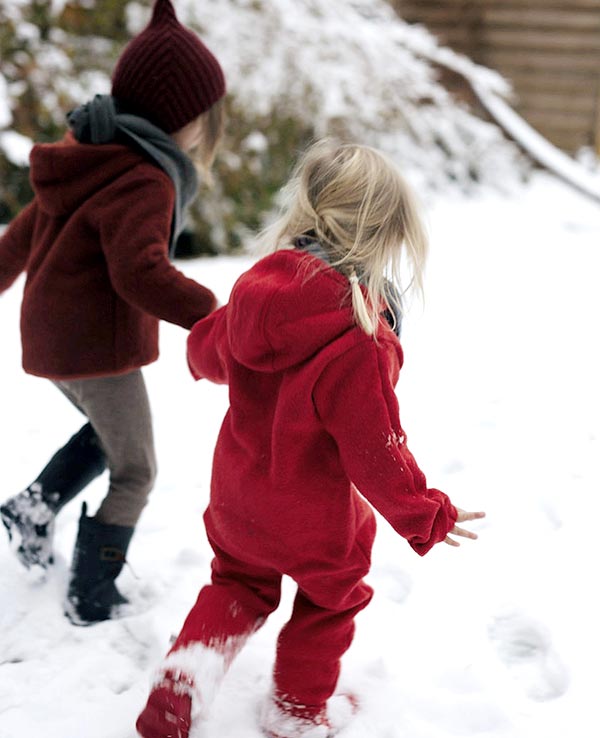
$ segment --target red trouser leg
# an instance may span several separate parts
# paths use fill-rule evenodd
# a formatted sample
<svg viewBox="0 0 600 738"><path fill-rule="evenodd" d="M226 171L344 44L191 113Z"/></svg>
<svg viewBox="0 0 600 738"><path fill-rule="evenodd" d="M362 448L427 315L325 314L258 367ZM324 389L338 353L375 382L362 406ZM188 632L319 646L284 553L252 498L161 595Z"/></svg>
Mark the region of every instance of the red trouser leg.
<svg viewBox="0 0 600 738"><path fill-rule="evenodd" d="M200 644L221 651L230 662L247 638L263 624L265 620L278 606L280 599L281 575L274 570L252 566L231 557L212 543L215 554L212 564L212 583L202 589L195 604L186 619L170 654L191 644Z"/></svg>
<svg viewBox="0 0 600 738"><path fill-rule="evenodd" d="M299 588L295 601L292 616L279 635L274 675L276 697L284 701L306 707L305 716L309 717L311 712L318 714L334 691L339 677L341 658L353 640L355 615L369 603L373 593L371 588L363 581L359 581L337 605L330 603L325 607L315 604L309 594Z"/></svg>
<svg viewBox="0 0 600 738"><path fill-rule="evenodd" d="M213 699L230 663L249 637L278 605L280 598L281 575L274 571L249 566L232 558L214 546L215 554L212 566L212 583L202 589L195 604L187 617L176 641L163 663L146 705L136 723L137 731L145 738L188 738L193 718L205 713Z"/></svg>
<svg viewBox="0 0 600 738"><path fill-rule="evenodd" d="M212 583L202 590L163 666L163 678L158 680L137 723L138 732L145 738L188 738L192 719L205 711L214 696L214 692L234 656L249 637L278 605L280 599L281 575L276 569L251 565L228 555L211 541L215 555L212 567ZM330 724L324 711L327 701L334 692L340 671L340 659L351 643L354 631L354 617L371 600L372 590L362 579L369 567L368 553L374 533L374 521L368 519L357 537L356 555L339 564L307 567L303 560L301 567L289 572L299 586L291 618L280 634L274 675L275 693L274 713L267 712L267 735L288 737L291 718L299 718L302 730L315 727L327 729Z"/></svg>

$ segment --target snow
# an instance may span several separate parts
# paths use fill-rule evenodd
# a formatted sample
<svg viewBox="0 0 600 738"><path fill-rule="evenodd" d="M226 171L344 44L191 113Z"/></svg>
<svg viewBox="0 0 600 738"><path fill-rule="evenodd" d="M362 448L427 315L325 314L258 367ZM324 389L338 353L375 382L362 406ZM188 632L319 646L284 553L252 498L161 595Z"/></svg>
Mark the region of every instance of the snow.
<svg viewBox="0 0 600 738"><path fill-rule="evenodd" d="M33 144L31 139L16 132L11 130L0 131L0 150L4 151L9 161L18 166L24 167L29 165L29 157Z"/></svg>
<svg viewBox="0 0 600 738"><path fill-rule="evenodd" d="M441 544L421 559L381 520L369 580L377 592L371 605L358 617L356 640L344 660L340 686L359 695L362 710L339 738L598 738L600 726L596 704L600 609L596 592L597 522L600 511L600 400L597 337L600 212L591 202L555 180L541 175L509 197L488 191L470 199L448 193L428 206L432 244L423 309L415 305L403 322L404 367L397 392L409 445L433 485L445 490L463 509L485 509L489 517L473 526L481 538L455 549ZM119 583L132 604L127 617L86 628L73 627L61 614L81 500L97 507L105 491L105 476L62 511L56 524L56 566L46 581L25 572L0 539L0 738L135 738L134 722L159 662L209 574L210 553L200 519L207 501L212 450L227 403L226 388L191 381L184 358L185 331L163 324L161 359L145 371L153 406L160 470L157 485L140 523ZM3 450L2 500L24 487L83 421L49 382L24 375L19 366L18 312L22 279L0 299L3 348L0 360L0 445ZM276 634L289 615L293 588L287 581L282 606L233 663L209 717L193 738L261 738L255 723L262 697L268 692ZM184 272L213 287L223 303L236 277L254 261L249 256L179 263Z"/></svg>

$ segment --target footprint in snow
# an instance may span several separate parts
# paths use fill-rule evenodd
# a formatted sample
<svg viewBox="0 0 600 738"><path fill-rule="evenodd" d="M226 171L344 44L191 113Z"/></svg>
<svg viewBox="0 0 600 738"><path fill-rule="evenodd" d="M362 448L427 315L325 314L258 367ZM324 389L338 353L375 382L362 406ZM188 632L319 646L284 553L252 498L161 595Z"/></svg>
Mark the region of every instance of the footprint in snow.
<svg viewBox="0 0 600 738"><path fill-rule="evenodd" d="M133 667L142 671L146 670L153 661L157 652L161 654L164 647L154 631L152 618L148 616L138 616L131 618L126 617L111 622L112 627L109 632L108 642L113 651L128 659Z"/></svg>
<svg viewBox="0 0 600 738"><path fill-rule="evenodd" d="M528 697L537 701L545 701L555 699L563 695L569 687L569 679L567 671L558 654L554 651L550 634L545 626L527 615L515 611L496 617L489 628L489 635L501 660L508 667L515 678L523 687Z"/></svg>

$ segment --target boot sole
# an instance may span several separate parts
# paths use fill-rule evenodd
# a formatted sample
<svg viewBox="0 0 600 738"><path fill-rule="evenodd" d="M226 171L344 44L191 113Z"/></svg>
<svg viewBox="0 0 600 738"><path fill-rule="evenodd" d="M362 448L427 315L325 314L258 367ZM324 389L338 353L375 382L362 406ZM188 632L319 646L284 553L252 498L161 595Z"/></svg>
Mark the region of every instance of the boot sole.
<svg viewBox="0 0 600 738"><path fill-rule="evenodd" d="M20 532L19 525L17 520L8 508L4 507L0 507L0 518L7 532L9 542L9 546L18 560L27 570L37 566L46 571L54 562L54 558L52 554L47 561L43 562L39 560L32 560L25 555L21 545L16 546L16 541L20 539L22 542L23 538Z"/></svg>

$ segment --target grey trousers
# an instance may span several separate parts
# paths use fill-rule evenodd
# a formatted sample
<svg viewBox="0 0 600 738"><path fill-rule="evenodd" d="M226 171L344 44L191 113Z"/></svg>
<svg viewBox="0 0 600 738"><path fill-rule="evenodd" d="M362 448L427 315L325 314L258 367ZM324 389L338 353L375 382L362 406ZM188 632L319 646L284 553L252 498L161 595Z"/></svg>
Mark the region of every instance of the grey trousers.
<svg viewBox="0 0 600 738"><path fill-rule="evenodd" d="M108 492L96 514L96 518L102 523L134 527L140 516L156 478L156 462L151 414L148 395L141 369L127 374L107 377L53 381L59 390L87 417L96 433L106 457L109 474L109 487Z"/></svg>

